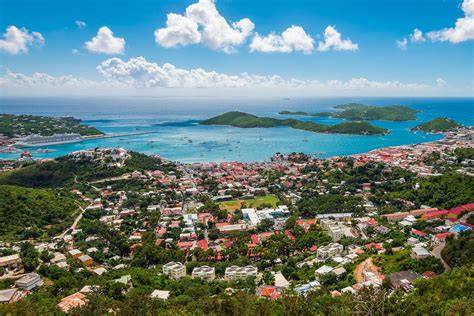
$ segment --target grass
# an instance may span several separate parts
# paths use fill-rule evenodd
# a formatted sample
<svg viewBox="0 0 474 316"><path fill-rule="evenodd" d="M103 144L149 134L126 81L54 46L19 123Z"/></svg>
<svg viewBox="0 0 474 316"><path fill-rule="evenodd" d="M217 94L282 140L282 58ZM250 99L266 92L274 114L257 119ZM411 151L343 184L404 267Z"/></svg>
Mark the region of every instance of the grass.
<svg viewBox="0 0 474 316"><path fill-rule="evenodd" d="M275 195L267 195L265 196L257 197L253 199L246 200L242 200L238 199L237 200L227 201L219 203L220 208L229 211L233 211L238 210L242 208L251 207L258 208L264 205L270 205L275 208L278 204L279 200Z"/></svg>

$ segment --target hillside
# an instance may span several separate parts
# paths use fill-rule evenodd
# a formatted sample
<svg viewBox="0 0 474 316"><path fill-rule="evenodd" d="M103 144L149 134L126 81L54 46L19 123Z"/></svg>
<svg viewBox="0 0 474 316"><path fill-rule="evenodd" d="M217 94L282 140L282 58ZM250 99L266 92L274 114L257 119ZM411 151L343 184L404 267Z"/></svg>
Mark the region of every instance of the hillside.
<svg viewBox="0 0 474 316"><path fill-rule="evenodd" d="M388 132L387 130L370 124L366 122L348 122L332 125L319 124L312 122L306 122L293 119L288 119L284 120L265 117L260 117L246 113L234 111L236 112L228 112L223 114L201 122L202 125L227 125L242 128L265 128L283 126L288 126L297 129L320 133L329 133L348 134L367 135L384 134Z"/></svg>
<svg viewBox="0 0 474 316"><path fill-rule="evenodd" d="M52 188L61 187L72 184L75 180L79 182L84 182L119 176L128 173L135 171L154 170L175 171L174 165L163 162L161 159L134 152L129 152L130 156L121 167L111 167L108 163L109 158L105 156L102 160L80 159L76 159L70 155L57 158L52 161L42 162L35 162L18 169L0 175L0 184L6 184L30 187Z"/></svg>
<svg viewBox="0 0 474 316"><path fill-rule="evenodd" d="M81 124L80 120L72 118L59 118L43 116L25 115L20 115L0 114L0 133L10 138L30 135L31 134L37 134L45 136L64 133L76 133L83 136L98 135L102 135L102 132L93 127Z"/></svg>
<svg viewBox="0 0 474 316"><path fill-rule="evenodd" d="M78 210L78 206L72 198L59 195L55 191L43 189L35 189L6 185L0 185L0 225L0 240L13 239L22 239L30 237L38 237L46 233L54 234L69 226L73 219L72 215Z"/></svg>
<svg viewBox="0 0 474 316"><path fill-rule="evenodd" d="M419 125L411 129L414 131L419 131L435 133L445 132L451 130L460 126L461 125L456 122L448 118L437 118Z"/></svg>
<svg viewBox="0 0 474 316"><path fill-rule="evenodd" d="M361 120L368 121L372 120L389 121L407 121L416 119L416 115L417 111L405 106L394 105L388 106L373 106L356 103L351 103L347 104L343 104L335 106L335 109L340 109L340 112L324 112L314 114L317 116L327 116L354 121Z"/></svg>

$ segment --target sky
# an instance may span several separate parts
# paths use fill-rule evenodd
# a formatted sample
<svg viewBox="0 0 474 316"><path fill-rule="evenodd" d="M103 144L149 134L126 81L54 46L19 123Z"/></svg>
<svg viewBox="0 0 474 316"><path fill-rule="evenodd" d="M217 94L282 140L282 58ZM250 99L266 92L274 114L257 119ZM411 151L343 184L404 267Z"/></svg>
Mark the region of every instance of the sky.
<svg viewBox="0 0 474 316"><path fill-rule="evenodd" d="M166 0L72 0L68 1L36 0L0 0L0 96L63 95L144 95L317 96L474 96L474 0L261 0L200 0L188 1Z"/></svg>

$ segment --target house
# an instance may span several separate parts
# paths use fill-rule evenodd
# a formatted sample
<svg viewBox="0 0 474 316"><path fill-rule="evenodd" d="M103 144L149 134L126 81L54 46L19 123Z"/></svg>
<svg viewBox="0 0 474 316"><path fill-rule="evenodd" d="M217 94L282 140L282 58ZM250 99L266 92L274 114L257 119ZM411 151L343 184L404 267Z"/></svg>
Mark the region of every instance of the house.
<svg viewBox="0 0 474 316"><path fill-rule="evenodd" d="M290 284L280 271L278 271L278 272L274 274L274 285L278 288L285 288L289 287Z"/></svg>
<svg viewBox="0 0 474 316"><path fill-rule="evenodd" d="M343 247L341 244L337 243L331 243L325 246L324 246L317 249L317 257L320 259L328 259L334 256L340 255L343 251Z"/></svg>
<svg viewBox="0 0 474 316"><path fill-rule="evenodd" d="M393 289L402 288L405 292L409 292L413 289L412 282L422 276L412 271L399 271L401 272L396 272L389 275L390 282Z"/></svg>
<svg viewBox="0 0 474 316"><path fill-rule="evenodd" d="M331 272L333 273L337 276L336 277L340 278L342 276L346 273L346 269L343 267L339 267L335 269Z"/></svg>
<svg viewBox="0 0 474 316"><path fill-rule="evenodd" d="M77 292L73 294L63 298L57 305L62 311L66 313L70 311L72 309L78 307L84 306L87 302L86 295L80 292Z"/></svg>
<svg viewBox="0 0 474 316"><path fill-rule="evenodd" d="M13 271L19 268L22 262L21 257L17 254L12 254L14 255L3 256L5 257L0 257L0 268L4 268L5 273L8 273L8 271Z"/></svg>
<svg viewBox="0 0 474 316"><path fill-rule="evenodd" d="M26 290L30 291L31 290L40 287L43 283L43 281L41 277L36 273L33 272L31 273L26 274L15 282L16 287Z"/></svg>
<svg viewBox="0 0 474 316"><path fill-rule="evenodd" d="M72 249L68 251L68 254L74 259L75 259L79 258L82 254L82 252L78 249Z"/></svg>
<svg viewBox="0 0 474 316"><path fill-rule="evenodd" d="M150 295L150 298L155 299L159 299L166 300L168 299L170 295L170 291L159 290L155 289Z"/></svg>
<svg viewBox="0 0 474 316"><path fill-rule="evenodd" d="M119 278L113 280L113 282L118 283L120 283L128 287L132 287L132 279L131 275L124 275Z"/></svg>
<svg viewBox="0 0 474 316"><path fill-rule="evenodd" d="M57 264L61 262L65 262L66 260L66 256L63 254L59 252L55 252L53 255L55 256L49 261L53 264Z"/></svg>
<svg viewBox="0 0 474 316"><path fill-rule="evenodd" d="M228 266L225 270L225 279L229 280L244 279L248 277L256 277L258 272L258 268L250 265L244 267L234 266L236 265L229 267Z"/></svg>
<svg viewBox="0 0 474 316"><path fill-rule="evenodd" d="M88 255L84 254L80 256L79 255L78 259L83 265L87 266L91 266L93 263L93 259Z"/></svg>
<svg viewBox="0 0 474 316"><path fill-rule="evenodd" d="M19 291L18 289L15 288L11 289L0 290L0 304L5 303L11 303L16 302L20 300L25 296L27 292L25 291Z"/></svg>
<svg viewBox="0 0 474 316"><path fill-rule="evenodd" d="M203 280L208 280L206 281L214 280L215 278L215 268L213 267L205 266L201 266L199 267L195 267L192 272L192 277L195 278L200 278Z"/></svg>
<svg viewBox="0 0 474 316"><path fill-rule="evenodd" d="M258 288L257 291L256 291L259 296L273 300L279 299L280 293L275 287L271 286L265 286Z"/></svg>
<svg viewBox="0 0 474 316"><path fill-rule="evenodd" d="M431 256L431 254L428 250L423 247L414 247L411 252L411 257L414 259L423 259Z"/></svg>
<svg viewBox="0 0 474 316"><path fill-rule="evenodd" d="M334 269L335 268L325 265L319 268L315 271L316 277L329 273L331 273Z"/></svg>
<svg viewBox="0 0 474 316"><path fill-rule="evenodd" d="M167 275L171 278L176 279L186 276L186 266L179 262L170 262L168 263L163 265L162 270L163 270L163 274Z"/></svg>

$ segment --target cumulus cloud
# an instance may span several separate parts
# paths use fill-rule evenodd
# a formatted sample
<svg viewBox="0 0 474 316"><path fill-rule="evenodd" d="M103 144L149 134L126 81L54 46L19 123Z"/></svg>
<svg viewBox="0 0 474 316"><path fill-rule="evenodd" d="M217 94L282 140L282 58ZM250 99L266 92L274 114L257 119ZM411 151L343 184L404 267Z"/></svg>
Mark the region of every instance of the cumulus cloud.
<svg viewBox="0 0 474 316"><path fill-rule="evenodd" d="M86 22L80 20L76 20L75 23L78 28L81 29L85 28L87 26Z"/></svg>
<svg viewBox="0 0 474 316"><path fill-rule="evenodd" d="M125 39L123 38L113 36L113 32L107 27L103 25L98 31L97 35L90 40L85 43L85 48L89 51L94 53L113 54L123 54L125 47Z"/></svg>
<svg viewBox="0 0 474 316"><path fill-rule="evenodd" d="M230 53L234 51L236 47L242 45L247 37L251 35L255 26L250 19L244 18L236 22L229 24L225 18L221 16L217 9L213 0L198 0L200 1L187 7L184 15L173 13L167 15L166 27L155 30L155 39L156 43L166 48L200 43L204 44L212 49Z"/></svg>
<svg viewBox="0 0 474 316"><path fill-rule="evenodd" d="M425 40L425 38L422 31L417 28L415 28L413 32L410 36L411 43L412 42L424 42Z"/></svg>
<svg viewBox="0 0 474 316"><path fill-rule="evenodd" d="M474 39L474 0L464 0L461 6L461 8L464 13L464 17L457 19L454 27L446 28L440 30L432 31L427 33L427 37L433 41L448 41L455 44Z"/></svg>
<svg viewBox="0 0 474 316"><path fill-rule="evenodd" d="M0 77L0 88L12 94L16 92L21 96L26 90L31 94L93 94L110 93L128 95L148 93L152 95L161 95L166 94L195 95L199 93L222 95L242 95L242 93L250 93L254 96L289 95L303 96L334 95L381 95L405 93L403 95L416 94L426 94L430 91L434 91L434 86L416 83L405 83L397 81L378 81L360 77L353 78L346 81L333 79L324 81L293 78L284 78L278 75L263 75L246 73L230 74L206 70L201 68L187 69L180 68L168 63L163 64L147 61L143 56L124 60L117 58L110 58L97 65L97 69L104 79L96 81L68 76L54 76L44 73L36 73L29 75L8 71L4 76ZM442 79L438 78L436 82L439 88Z"/></svg>
<svg viewBox="0 0 474 316"><path fill-rule="evenodd" d="M442 87L446 85L446 81L442 78L440 78L440 77L436 79L436 83L438 87Z"/></svg>
<svg viewBox="0 0 474 316"><path fill-rule="evenodd" d="M16 55L22 53L28 53L30 45L43 45L45 40L41 33L37 32L30 32L25 28L20 29L13 25L12 25L7 28L5 33L3 35L3 39L0 39L0 51L3 51L9 54Z"/></svg>
<svg viewBox="0 0 474 316"><path fill-rule="evenodd" d="M256 51L268 53L277 52L289 53L295 51L301 51L306 54L310 54L314 48L314 39L306 33L302 27L293 25L284 31L279 35L272 33L266 36L262 36L256 33L250 45L250 51L252 52Z"/></svg>
<svg viewBox="0 0 474 316"><path fill-rule="evenodd" d="M331 50L331 49L339 51L354 51L358 50L358 44L354 43L349 39L342 40L340 33L333 26L329 26L325 28L324 37L324 41L318 41L318 51L322 51L322 52Z"/></svg>

